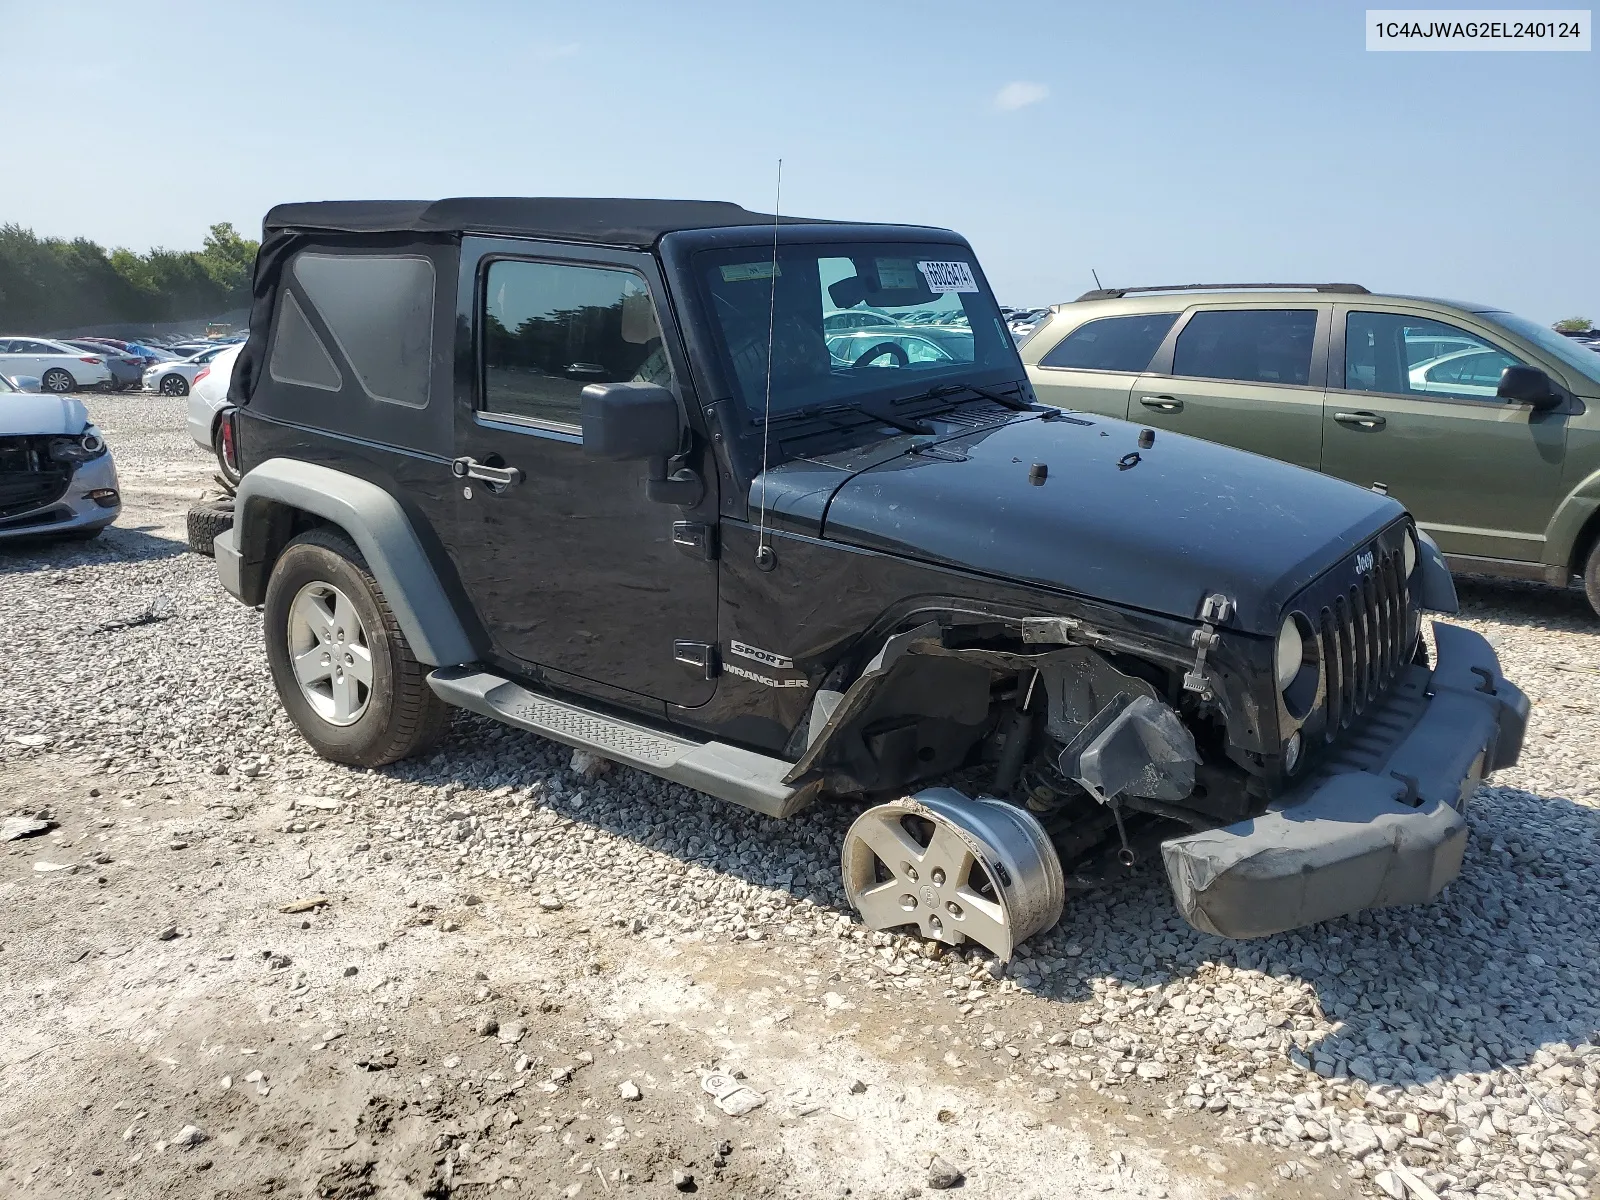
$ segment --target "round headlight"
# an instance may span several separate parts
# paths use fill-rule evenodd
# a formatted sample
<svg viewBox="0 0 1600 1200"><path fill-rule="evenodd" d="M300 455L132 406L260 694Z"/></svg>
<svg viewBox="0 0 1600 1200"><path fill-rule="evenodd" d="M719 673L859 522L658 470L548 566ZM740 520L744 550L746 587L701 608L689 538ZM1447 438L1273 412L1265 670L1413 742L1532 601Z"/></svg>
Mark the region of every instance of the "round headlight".
<svg viewBox="0 0 1600 1200"><path fill-rule="evenodd" d="M1407 578L1412 574L1419 560L1419 550L1415 535L1409 528L1406 532L1403 547L1403 559L1404 573Z"/></svg>
<svg viewBox="0 0 1600 1200"><path fill-rule="evenodd" d="M1280 690L1286 689L1294 681L1302 666L1304 654L1304 642L1297 622L1292 615L1285 620L1278 636L1276 648L1276 678Z"/></svg>

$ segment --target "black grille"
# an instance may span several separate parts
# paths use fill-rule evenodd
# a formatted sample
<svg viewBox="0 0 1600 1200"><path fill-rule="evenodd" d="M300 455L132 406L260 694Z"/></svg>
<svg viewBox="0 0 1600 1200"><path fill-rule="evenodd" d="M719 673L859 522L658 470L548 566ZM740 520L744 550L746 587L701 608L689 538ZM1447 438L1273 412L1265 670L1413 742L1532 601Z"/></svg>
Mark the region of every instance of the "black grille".
<svg viewBox="0 0 1600 1200"><path fill-rule="evenodd" d="M1316 621L1323 659L1327 721L1324 736L1331 742L1386 693L1408 662L1414 618L1400 551L1375 547L1357 559L1370 555L1370 567L1356 573L1356 581L1338 594L1326 597Z"/></svg>
<svg viewBox="0 0 1600 1200"><path fill-rule="evenodd" d="M50 459L48 452L49 437L7 437L0 439L0 521L53 503L65 496L72 473Z"/></svg>

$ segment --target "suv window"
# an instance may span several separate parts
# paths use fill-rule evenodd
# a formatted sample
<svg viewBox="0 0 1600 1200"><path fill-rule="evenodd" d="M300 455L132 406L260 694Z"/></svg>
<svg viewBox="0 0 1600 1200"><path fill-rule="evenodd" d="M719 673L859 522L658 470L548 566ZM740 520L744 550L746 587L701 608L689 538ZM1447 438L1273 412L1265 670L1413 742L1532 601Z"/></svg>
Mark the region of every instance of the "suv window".
<svg viewBox="0 0 1600 1200"><path fill-rule="evenodd" d="M1087 322L1070 333L1040 360L1039 366L1046 367L1133 372L1143 372L1177 317L1176 312L1108 317Z"/></svg>
<svg viewBox="0 0 1600 1200"><path fill-rule="evenodd" d="M1317 314L1315 309L1268 309L1260 310L1210 310L1195 313L1177 338L1172 371L1173 375L1277 384L1308 385Z"/></svg>
<svg viewBox="0 0 1600 1200"><path fill-rule="evenodd" d="M1355 311L1347 315L1345 338L1345 388L1349 390L1449 398L1494 399L1503 369L1521 361L1478 336L1446 323L1405 314Z"/></svg>
<svg viewBox="0 0 1600 1200"><path fill-rule="evenodd" d="M581 391L588 383L642 381L671 385L671 371L646 283L632 271L516 260L499 260L488 267L483 315L483 409L488 412L565 425L578 425Z"/></svg>

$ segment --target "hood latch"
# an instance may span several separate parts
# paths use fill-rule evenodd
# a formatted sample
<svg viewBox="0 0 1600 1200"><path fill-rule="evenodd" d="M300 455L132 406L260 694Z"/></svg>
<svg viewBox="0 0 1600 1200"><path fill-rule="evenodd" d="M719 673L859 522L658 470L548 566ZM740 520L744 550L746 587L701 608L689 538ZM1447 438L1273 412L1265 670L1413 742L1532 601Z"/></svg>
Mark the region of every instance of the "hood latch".
<svg viewBox="0 0 1600 1200"><path fill-rule="evenodd" d="M1224 594L1216 593L1206 596L1200 612L1201 627L1192 634L1191 643L1196 649L1196 657L1192 668L1184 675L1183 684L1185 690L1198 693L1206 700L1213 699L1213 689L1205 669L1208 652L1220 641L1215 626L1224 623L1234 611L1234 602Z"/></svg>

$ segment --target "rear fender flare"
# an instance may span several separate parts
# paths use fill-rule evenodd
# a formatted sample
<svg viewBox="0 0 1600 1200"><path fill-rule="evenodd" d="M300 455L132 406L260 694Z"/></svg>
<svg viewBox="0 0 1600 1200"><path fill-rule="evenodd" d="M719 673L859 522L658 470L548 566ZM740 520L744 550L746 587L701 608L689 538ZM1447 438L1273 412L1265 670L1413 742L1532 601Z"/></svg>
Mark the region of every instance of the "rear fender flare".
<svg viewBox="0 0 1600 1200"><path fill-rule="evenodd" d="M479 657L413 526L396 498L377 484L327 467L285 458L271 458L247 472L237 488L233 545L239 565L236 596L246 604L259 605L264 601L268 577L284 542L289 518L297 511L318 517L342 529L358 546L418 660L433 667L471 663Z"/></svg>

